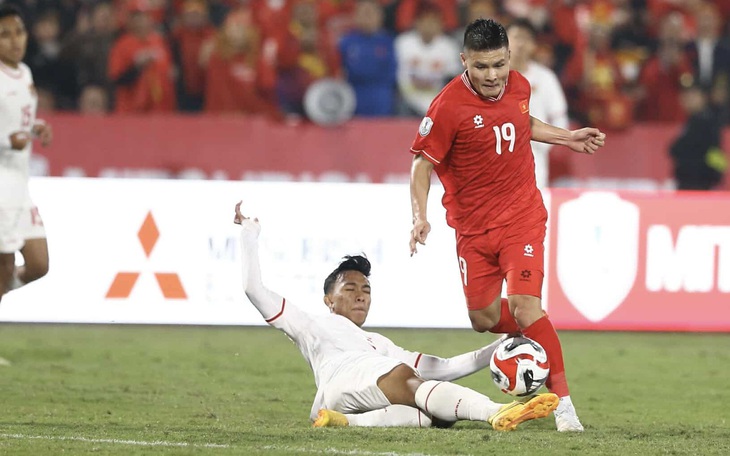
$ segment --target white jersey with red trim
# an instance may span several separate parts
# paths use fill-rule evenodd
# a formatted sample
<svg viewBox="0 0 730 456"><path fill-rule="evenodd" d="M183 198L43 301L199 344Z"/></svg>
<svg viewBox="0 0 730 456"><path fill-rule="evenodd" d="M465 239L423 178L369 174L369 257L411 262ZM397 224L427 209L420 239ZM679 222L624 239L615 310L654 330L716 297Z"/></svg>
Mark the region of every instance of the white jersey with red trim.
<svg viewBox="0 0 730 456"><path fill-rule="evenodd" d="M30 156L32 146L30 140L23 150L15 150L11 149L10 135L19 132L26 132L30 134L36 118L37 96L34 88L31 72L27 65L20 63L18 68L12 68L0 62L0 204L8 204L14 202L21 203L27 200Z"/></svg>
<svg viewBox="0 0 730 456"><path fill-rule="evenodd" d="M309 363L314 374L316 384L326 383L335 372L330 367L340 363L328 363L344 354L367 353L375 353L396 359L417 369L417 364L421 354L403 349L381 334L365 331L346 318L336 314L317 315L308 313L282 299L281 309L274 318L267 319L267 323L283 331L293 340Z"/></svg>
<svg viewBox="0 0 730 456"><path fill-rule="evenodd" d="M297 346L311 367L318 390L312 409L314 416L323 403L323 393L328 384L344 366L350 366L365 353L386 357L412 367L425 379L450 381L471 374L488 366L490 357L498 343L494 343L474 351L448 358L443 358L404 349L381 334L365 331L346 318L336 314L315 314L304 311L276 293L263 286L258 255L258 236L260 228L257 222L247 219L242 222L241 241L241 257L243 284L247 297L270 325L284 332Z"/></svg>

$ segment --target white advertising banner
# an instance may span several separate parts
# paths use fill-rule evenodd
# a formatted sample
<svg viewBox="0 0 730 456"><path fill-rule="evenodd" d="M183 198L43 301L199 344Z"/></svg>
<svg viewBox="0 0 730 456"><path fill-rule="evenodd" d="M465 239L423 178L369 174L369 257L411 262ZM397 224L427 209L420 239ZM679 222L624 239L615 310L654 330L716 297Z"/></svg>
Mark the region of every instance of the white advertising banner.
<svg viewBox="0 0 730 456"><path fill-rule="evenodd" d="M456 259L454 233L445 223L440 186L433 186L429 203L429 218L433 227L427 246L420 246L418 254L410 258L408 246L411 218L408 186L403 184L333 184L53 178L38 178L31 180L31 193L46 225L50 254L50 272L45 278L5 295L0 306L0 321L25 322L52 322L263 325L262 318L248 301L241 288L238 227L232 223L235 202L242 200L244 214L259 217L262 227L260 255L265 285L285 296L291 302L313 312L327 312L322 300L322 281L345 254L365 253L372 262L373 303L367 326L428 327L469 327Z"/></svg>

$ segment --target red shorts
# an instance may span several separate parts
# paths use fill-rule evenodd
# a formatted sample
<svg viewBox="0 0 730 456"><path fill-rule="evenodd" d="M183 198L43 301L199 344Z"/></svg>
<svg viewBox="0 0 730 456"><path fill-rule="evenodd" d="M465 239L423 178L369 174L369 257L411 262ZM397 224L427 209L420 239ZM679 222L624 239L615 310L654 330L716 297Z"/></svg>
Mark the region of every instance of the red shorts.
<svg viewBox="0 0 730 456"><path fill-rule="evenodd" d="M546 231L546 218L533 219L490 230L483 234L468 236L456 235L457 252L464 293L467 298L473 298L487 294L494 297L483 302L487 303L482 308L492 303L501 292L503 280L507 280L507 295L530 295L540 298L544 273L544 243ZM468 306L470 310L479 310L475 307Z"/></svg>

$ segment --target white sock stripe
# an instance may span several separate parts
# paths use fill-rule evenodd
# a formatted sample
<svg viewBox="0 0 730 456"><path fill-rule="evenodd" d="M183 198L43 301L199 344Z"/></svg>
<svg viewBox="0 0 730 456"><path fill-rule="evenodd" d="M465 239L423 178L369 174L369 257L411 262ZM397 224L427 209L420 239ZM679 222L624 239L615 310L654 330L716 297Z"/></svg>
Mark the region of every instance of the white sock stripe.
<svg viewBox="0 0 730 456"><path fill-rule="evenodd" d="M428 401L430 397L432 392L440 385L444 382L438 382L437 384L432 387L426 396L425 400L424 401L424 406L425 412L430 413L428 409Z"/></svg>
<svg viewBox="0 0 730 456"><path fill-rule="evenodd" d="M457 402L457 403L454 410L454 416L457 420L459 419L458 414L458 410L461 403L463 399L461 397Z"/></svg>

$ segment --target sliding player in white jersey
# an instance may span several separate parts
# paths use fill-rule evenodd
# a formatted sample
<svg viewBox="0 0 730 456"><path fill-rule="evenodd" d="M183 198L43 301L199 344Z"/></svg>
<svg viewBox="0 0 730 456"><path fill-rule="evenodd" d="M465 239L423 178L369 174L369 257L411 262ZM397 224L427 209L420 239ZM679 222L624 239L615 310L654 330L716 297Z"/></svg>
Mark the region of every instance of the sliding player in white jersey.
<svg viewBox="0 0 730 456"><path fill-rule="evenodd" d="M476 351L446 359L403 349L384 336L361 329L369 311L371 300L369 279L370 263L364 256L348 256L324 281L324 302L331 312L327 315L315 315L303 311L262 284L258 256L258 238L260 227L258 221L242 216L238 202L234 223L242 225L241 240L244 291L250 300L269 324L287 334L295 343L311 366L318 390L310 414L315 427L334 426L395 426L424 427L449 424L459 420L486 421L496 430L511 430L524 421L547 416L558 404L558 397L551 393L539 395L524 403L498 404L476 391L449 382L487 367L499 340Z"/></svg>
<svg viewBox="0 0 730 456"><path fill-rule="evenodd" d="M29 163L33 138L38 138L45 147L52 139L51 127L36 118L37 98L30 69L22 62L26 51L28 35L19 10L9 5L1 5L0 10L0 301L6 292L44 276L48 269L48 252L44 227L37 209L31 200L28 187L29 173ZM21 252L26 265L15 270L15 254L17 250Z"/></svg>

